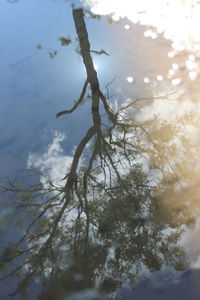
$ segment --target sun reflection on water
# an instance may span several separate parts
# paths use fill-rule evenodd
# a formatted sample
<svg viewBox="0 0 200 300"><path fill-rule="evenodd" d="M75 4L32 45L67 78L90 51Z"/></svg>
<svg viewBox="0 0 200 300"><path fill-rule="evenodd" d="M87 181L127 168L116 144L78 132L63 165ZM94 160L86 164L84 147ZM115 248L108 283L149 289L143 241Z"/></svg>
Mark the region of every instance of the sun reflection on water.
<svg viewBox="0 0 200 300"><path fill-rule="evenodd" d="M154 0L150 1L146 0L135 0L137 1L127 0L120 1L112 0L89 0L85 2L91 6L92 12L101 15L112 14L115 20L126 17L134 23L138 22L144 25L152 26L156 28L158 33L163 33L166 39L170 39L174 42L173 46L179 51L181 49L199 51L200 49L200 43L199 28L200 22L199 18L200 12L200 4L198 0L175 0L171 1L161 0Z"/></svg>
<svg viewBox="0 0 200 300"><path fill-rule="evenodd" d="M113 21L118 21L122 18L126 18L134 24L139 23L148 27L144 32L144 37L155 39L161 34L167 40L171 41L172 50L167 53L168 57L173 59L181 53L188 52L189 54L187 61L183 65L182 67L188 70L186 78L192 81L197 79L200 72L200 65L196 61L200 56L200 36L199 32L200 24L200 0L175 0L171 1L163 0L151 0L153 1L145 0L117 0L82 0L83 3L89 6L91 10L94 14L103 15L111 14ZM179 66L176 62L171 66L176 72L179 68ZM173 77L171 83L177 85L177 80ZM124 25L124 29L131 29L129 24ZM169 74L175 76L170 69Z"/></svg>

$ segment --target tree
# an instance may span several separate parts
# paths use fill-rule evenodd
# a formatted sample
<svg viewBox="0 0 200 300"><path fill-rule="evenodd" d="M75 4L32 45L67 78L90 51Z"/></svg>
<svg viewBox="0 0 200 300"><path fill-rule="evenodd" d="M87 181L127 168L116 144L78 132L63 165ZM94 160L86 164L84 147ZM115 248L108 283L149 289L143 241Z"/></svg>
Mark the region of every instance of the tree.
<svg viewBox="0 0 200 300"><path fill-rule="evenodd" d="M18 242L6 248L3 255L4 259L2 268L6 267L7 262L22 257L19 265L10 267L2 277L2 280L14 275L19 277L18 285L11 296L25 297L28 286L38 277L42 282L42 290L38 299L60 298L78 289L94 286L94 282L98 279L103 290L109 291L114 289L123 282L134 283L142 268L146 267L151 270L159 270L163 264L172 264L178 269L183 269L187 266L183 252L177 244L185 218L173 225L170 218L164 218L163 208L173 212L170 206L170 199L164 199L160 205L159 199L166 197L166 191L172 181L180 182L181 172L177 173L178 167L177 160L173 163L172 158L177 146L173 141L177 134L178 129L171 124L155 118L149 121L142 122L134 120L131 116L131 111L137 103L147 100L143 98L125 104L114 113L108 100L101 90L97 74L93 64L88 36L82 9L73 9L73 16L81 52L87 75L80 97L71 109L62 111L57 113L57 118L74 112L83 103L88 89L91 94L91 104L92 124L76 148L71 165L64 178L62 186L55 186L51 179L47 179L45 185L38 184L26 185L13 184L8 180L6 186L1 187L1 193L13 199L12 205L22 210L27 215L32 217L24 233ZM156 181L156 177L150 178L143 168L143 161L148 157L153 168L160 171L161 179ZM87 150L87 164L80 166L80 161ZM172 224L175 229L169 231L163 240L163 232ZM106 116L106 121L102 122L101 109L102 105Z"/></svg>

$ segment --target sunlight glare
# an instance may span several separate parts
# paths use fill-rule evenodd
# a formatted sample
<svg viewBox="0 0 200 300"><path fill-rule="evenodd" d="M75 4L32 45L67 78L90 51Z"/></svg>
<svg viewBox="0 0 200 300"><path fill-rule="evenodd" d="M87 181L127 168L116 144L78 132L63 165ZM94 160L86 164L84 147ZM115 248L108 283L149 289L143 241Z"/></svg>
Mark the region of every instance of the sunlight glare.
<svg viewBox="0 0 200 300"><path fill-rule="evenodd" d="M130 25L127 24L123 27L127 30L129 30L130 29Z"/></svg>
<svg viewBox="0 0 200 300"><path fill-rule="evenodd" d="M101 15L113 14L114 19L120 20L118 18L127 17L132 22L156 28L157 32L163 34L165 38L172 41L172 47L178 51L187 50L194 52L200 52L200 37L199 33L200 23L200 4L199 0L175 0L171 1L163 0L151 0L153 1L145 0L108 0L81 0L84 4L88 5L93 13Z"/></svg>
<svg viewBox="0 0 200 300"><path fill-rule="evenodd" d="M143 80L145 84L146 82L146 84L150 82L150 79L147 77L146 76Z"/></svg>
<svg viewBox="0 0 200 300"><path fill-rule="evenodd" d="M163 80L163 76L161 75L157 75L157 79L158 81L162 81Z"/></svg>
<svg viewBox="0 0 200 300"><path fill-rule="evenodd" d="M179 78L174 78L174 80L173 78L171 82L172 84L172 85L176 86L180 84L181 83L181 79Z"/></svg>
<svg viewBox="0 0 200 300"><path fill-rule="evenodd" d="M177 63L173 63L175 64L172 64L172 68L175 70L178 70L179 69L179 65Z"/></svg>
<svg viewBox="0 0 200 300"><path fill-rule="evenodd" d="M173 53L175 52L172 51L168 52L168 56L169 58L173 58L175 54Z"/></svg>
<svg viewBox="0 0 200 300"><path fill-rule="evenodd" d="M188 74L189 78L192 80L196 80L197 76L197 72L195 71L190 71Z"/></svg>
<svg viewBox="0 0 200 300"><path fill-rule="evenodd" d="M112 17L113 21L119 21L120 19L120 17L116 14L115 13Z"/></svg>
<svg viewBox="0 0 200 300"><path fill-rule="evenodd" d="M173 69L169 69L168 73L170 73L168 74L172 76L175 75L175 71Z"/></svg>
<svg viewBox="0 0 200 300"><path fill-rule="evenodd" d="M134 78L130 76L128 78L127 76L127 80L129 83L133 83L134 82Z"/></svg>

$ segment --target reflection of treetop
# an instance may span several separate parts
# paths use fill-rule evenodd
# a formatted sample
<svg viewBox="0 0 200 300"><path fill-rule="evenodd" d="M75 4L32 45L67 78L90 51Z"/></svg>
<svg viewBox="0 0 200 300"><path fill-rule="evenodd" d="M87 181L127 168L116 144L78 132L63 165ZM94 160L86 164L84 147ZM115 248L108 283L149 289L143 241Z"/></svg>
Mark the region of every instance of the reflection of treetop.
<svg viewBox="0 0 200 300"><path fill-rule="evenodd" d="M62 46L68 46L71 42L71 41L70 37L59 37L58 39L61 43Z"/></svg>
<svg viewBox="0 0 200 300"><path fill-rule="evenodd" d="M86 69L87 76L79 98L72 108L56 113L58 117L74 112L84 100L88 86L91 91L91 102L92 124L76 148L70 168L66 172L62 187L56 186L50 177L44 185L38 184L33 185L13 184L8 180L7 186L1 188L1 193L5 196L12 197L14 206L19 207L22 212L31 219L21 239L16 243L6 248L1 258L2 279L6 279L11 275L19 276L19 282L12 296L23 294L29 285L35 278L40 277L43 284L39 299L58 299L76 290L93 286L98 278L101 288L107 291L113 290L123 282L133 283L142 269L159 270L163 264L171 264L178 269L184 269L186 264L182 250L177 244L182 228L182 223L192 221L192 213L187 211L187 215L182 212L176 215L176 219L171 218L170 204L165 192L171 188L171 194L175 193L175 186L179 181L182 173L173 171L179 168L173 159L177 144L172 141L178 135L178 128L156 118L142 122L136 121L130 116L136 101L124 105L116 113L112 110L109 101L101 91L97 73L94 67L86 26L82 9L74 9L73 16L84 65ZM151 177L145 170L146 163L157 174ZM100 111L101 104L107 116L107 122L102 123L102 117ZM7 262L14 259L21 262L17 267L13 264L9 267ZM87 162L83 165L79 163L87 150ZM15 219L15 224L28 223L22 219ZM173 214L178 212L180 207L173 204ZM174 228L164 235L163 230L170 226Z"/></svg>

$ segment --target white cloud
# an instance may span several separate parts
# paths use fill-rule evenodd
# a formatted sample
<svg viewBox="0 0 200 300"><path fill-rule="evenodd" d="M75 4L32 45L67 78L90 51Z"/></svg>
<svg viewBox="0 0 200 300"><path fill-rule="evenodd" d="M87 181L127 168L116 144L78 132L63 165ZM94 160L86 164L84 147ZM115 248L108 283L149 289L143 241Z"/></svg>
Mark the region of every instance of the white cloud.
<svg viewBox="0 0 200 300"><path fill-rule="evenodd" d="M180 244L184 249L188 259L190 263L190 267L194 269L200 268L200 241L199 237L200 233L200 218L197 218L195 226L191 228L187 228L184 233L180 242Z"/></svg>
<svg viewBox="0 0 200 300"><path fill-rule="evenodd" d="M62 180L63 178L66 174L72 162L73 156L70 156L66 155L61 145L61 142L63 142L65 138L65 135L59 132L55 132L52 143L48 145L47 150L46 152L42 154L32 153L29 154L27 162L27 167L30 168L36 168L40 170L42 174L41 179L41 183L45 184L47 178L51 178L52 182L57 186L59 186L62 184Z"/></svg>

